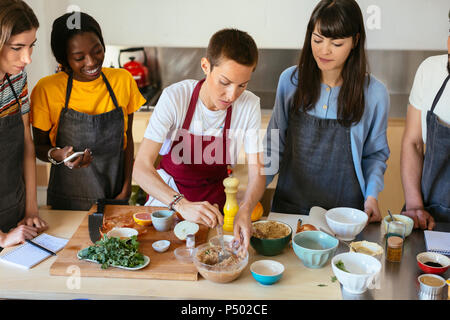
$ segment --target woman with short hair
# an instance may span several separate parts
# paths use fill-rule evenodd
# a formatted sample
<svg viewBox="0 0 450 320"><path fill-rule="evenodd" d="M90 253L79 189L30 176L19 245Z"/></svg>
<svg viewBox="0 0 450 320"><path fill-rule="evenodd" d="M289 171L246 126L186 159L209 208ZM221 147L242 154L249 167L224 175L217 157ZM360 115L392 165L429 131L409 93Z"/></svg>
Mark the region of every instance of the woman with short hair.
<svg viewBox="0 0 450 320"><path fill-rule="evenodd" d="M234 237L247 249L251 233L251 213L263 193L258 186L264 187L264 176L259 173L261 169L262 145L258 143L258 135L261 122L260 102L259 98L246 89L258 62L258 53L256 44L251 36L245 32L235 29L224 29L215 33L210 39L206 53L200 62L205 78L201 80L188 79L168 86L163 92L151 117L137 156L133 174L134 179L150 196L146 205L157 205L166 206L180 213L183 218L212 228L224 222L221 211L225 203L225 197L223 181L228 176L227 165L236 163L238 151L243 142L248 161L249 176L247 189L234 219ZM154 165L159 153L163 157L158 167Z"/></svg>

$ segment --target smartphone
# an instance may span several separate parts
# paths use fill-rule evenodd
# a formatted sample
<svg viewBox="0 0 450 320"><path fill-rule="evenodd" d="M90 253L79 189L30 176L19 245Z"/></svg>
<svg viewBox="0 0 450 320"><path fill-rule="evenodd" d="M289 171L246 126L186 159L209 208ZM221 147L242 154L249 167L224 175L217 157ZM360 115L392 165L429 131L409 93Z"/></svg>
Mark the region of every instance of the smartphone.
<svg viewBox="0 0 450 320"><path fill-rule="evenodd" d="M84 155L84 152L76 152L74 153L68 157L63 160L65 163L68 162L72 161L81 156Z"/></svg>

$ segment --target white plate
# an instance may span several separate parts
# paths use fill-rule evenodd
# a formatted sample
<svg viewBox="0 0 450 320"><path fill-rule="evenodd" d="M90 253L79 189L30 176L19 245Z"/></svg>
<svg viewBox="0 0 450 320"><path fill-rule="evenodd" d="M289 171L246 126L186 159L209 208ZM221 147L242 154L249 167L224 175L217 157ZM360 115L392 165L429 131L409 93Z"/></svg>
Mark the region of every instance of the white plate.
<svg viewBox="0 0 450 320"><path fill-rule="evenodd" d="M109 266L123 269L133 271L141 269L145 267L150 263L150 259L148 256L144 255L144 262L143 264L132 268L128 267L118 266L111 265ZM85 261L91 262L95 263L100 264L100 263L94 260L90 259L84 259L80 258L79 253L78 251L77 255L78 259Z"/></svg>

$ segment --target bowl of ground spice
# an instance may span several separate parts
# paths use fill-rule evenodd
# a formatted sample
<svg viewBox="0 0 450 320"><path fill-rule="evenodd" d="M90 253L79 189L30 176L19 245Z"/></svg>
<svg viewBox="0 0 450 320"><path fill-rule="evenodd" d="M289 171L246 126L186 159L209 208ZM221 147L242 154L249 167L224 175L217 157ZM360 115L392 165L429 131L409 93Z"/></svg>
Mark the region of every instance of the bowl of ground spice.
<svg viewBox="0 0 450 320"><path fill-rule="evenodd" d="M418 279L420 286L420 292L419 292L421 295L427 297L424 299L428 299L435 300L434 297L438 296L439 298L442 294L442 290L445 285L445 279L437 275L433 274L423 274L418 277Z"/></svg>
<svg viewBox="0 0 450 320"><path fill-rule="evenodd" d="M253 223L253 227L254 231L250 239L250 243L253 248L260 254L266 256L274 256L280 254L283 250L289 243L291 239L292 235L292 228L287 224L279 221L271 220L267 220L263 221L258 221Z"/></svg>
<svg viewBox="0 0 450 320"><path fill-rule="evenodd" d="M227 258L223 259L223 260L219 258L219 254L222 250L221 246L217 246L206 243L195 248L192 259L199 273L207 280L218 283L228 283L238 278L248 263L249 254L247 250L241 250L241 248L225 247L225 250L228 254Z"/></svg>

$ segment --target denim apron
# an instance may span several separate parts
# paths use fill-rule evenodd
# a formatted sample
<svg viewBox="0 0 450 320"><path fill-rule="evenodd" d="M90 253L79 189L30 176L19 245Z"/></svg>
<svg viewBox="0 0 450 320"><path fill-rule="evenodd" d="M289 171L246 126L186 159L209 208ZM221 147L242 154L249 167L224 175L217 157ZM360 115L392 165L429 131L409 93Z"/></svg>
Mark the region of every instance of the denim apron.
<svg viewBox="0 0 450 320"><path fill-rule="evenodd" d="M450 74L445 80L434 99L431 109L427 113L427 133L426 148L424 160L421 185L425 210L431 214L436 222L450 222L450 128L440 122L436 114L434 114L434 110L443 92L450 77Z"/></svg>
<svg viewBox="0 0 450 320"><path fill-rule="evenodd" d="M106 77L102 72L101 74L116 109L105 113L94 115L78 112L68 107L73 81L73 74L69 75L66 94L65 105L61 112L56 139L56 147L73 146L74 151L83 151L88 147L91 151L94 158L87 168L70 169L63 164L51 166L50 176L47 197L47 203L52 209L65 210L78 210L85 211L90 209L97 199L104 198L113 199L122 191L124 177L124 154L123 147L124 125L124 114Z"/></svg>
<svg viewBox="0 0 450 320"><path fill-rule="evenodd" d="M11 88L19 107L18 112L12 115L0 118L0 213L0 230L6 234L10 229L16 227L18 222L23 219L25 212L25 194L24 171L24 126L21 111L21 104L15 91L8 75L5 76Z"/></svg>
<svg viewBox="0 0 450 320"><path fill-rule="evenodd" d="M340 125L336 119L322 119L294 109L290 114L286 140L286 146L280 166L280 170L271 210L275 212L308 215L311 207L318 206L328 210L337 207L350 207L363 210L364 206L364 198L356 174L352 158L350 134L350 129Z"/></svg>

